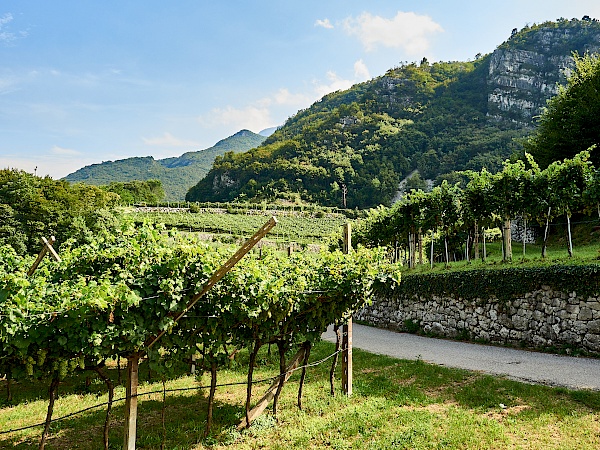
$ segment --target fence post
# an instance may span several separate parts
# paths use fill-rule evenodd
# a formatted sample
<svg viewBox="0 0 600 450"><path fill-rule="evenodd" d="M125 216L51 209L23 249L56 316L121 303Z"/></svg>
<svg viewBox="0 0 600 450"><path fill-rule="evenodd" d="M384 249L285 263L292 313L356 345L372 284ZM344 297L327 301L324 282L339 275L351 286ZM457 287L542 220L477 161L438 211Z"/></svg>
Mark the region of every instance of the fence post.
<svg viewBox="0 0 600 450"><path fill-rule="evenodd" d="M352 317L350 317L345 325L343 325L343 334L342 347L343 351L342 356L342 389L347 396L352 396L352 372L353 368L352 359ZM348 254L352 251L351 236L351 226L349 223L344 226L344 253Z"/></svg>
<svg viewBox="0 0 600 450"><path fill-rule="evenodd" d="M135 354L128 358L127 369L125 417L124 436L123 450L135 450L136 446L136 434L137 412L137 399L138 375L139 355Z"/></svg>

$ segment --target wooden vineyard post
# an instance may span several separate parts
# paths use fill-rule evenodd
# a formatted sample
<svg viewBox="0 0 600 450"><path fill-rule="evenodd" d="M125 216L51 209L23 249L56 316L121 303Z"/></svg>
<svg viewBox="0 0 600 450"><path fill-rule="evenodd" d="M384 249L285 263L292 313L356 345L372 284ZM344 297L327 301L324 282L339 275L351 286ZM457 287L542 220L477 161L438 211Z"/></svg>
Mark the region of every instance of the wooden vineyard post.
<svg viewBox="0 0 600 450"><path fill-rule="evenodd" d="M61 262L61 259L57 253L54 249L52 245L56 242L56 238L52 235L49 241L44 236L41 239L44 245L37 258L28 272L28 276L30 276L34 273L46 254L49 252L52 256L57 262Z"/></svg>
<svg viewBox="0 0 600 450"><path fill-rule="evenodd" d="M274 399L277 388L280 382L278 377L272 383L266 392L248 414L248 419L250 423L263 413L270 401ZM307 350L304 346L298 350L298 351L289 364L284 375L284 383L288 380L292 373L300 364L304 358ZM238 425L237 429L241 430L247 427L248 423L244 417Z"/></svg>
<svg viewBox="0 0 600 450"><path fill-rule="evenodd" d="M127 369L126 401L125 410L125 426L123 450L135 450L136 444L137 402L138 375L139 355L135 354L128 358Z"/></svg>
<svg viewBox="0 0 600 450"><path fill-rule="evenodd" d="M184 310L175 317L174 321L178 322L200 299L220 280L241 260L243 256L247 254L277 223L276 217L271 217L252 237L248 239L226 263L214 273L206 283L198 294L194 295ZM147 348L151 348L166 332L165 330L161 332L148 343Z"/></svg>
<svg viewBox="0 0 600 450"><path fill-rule="evenodd" d="M343 326L342 335L343 333L342 350L342 389L347 396L352 396L352 317L350 317L347 323ZM348 254L352 251L351 238L351 224L346 224L344 228L344 253Z"/></svg>

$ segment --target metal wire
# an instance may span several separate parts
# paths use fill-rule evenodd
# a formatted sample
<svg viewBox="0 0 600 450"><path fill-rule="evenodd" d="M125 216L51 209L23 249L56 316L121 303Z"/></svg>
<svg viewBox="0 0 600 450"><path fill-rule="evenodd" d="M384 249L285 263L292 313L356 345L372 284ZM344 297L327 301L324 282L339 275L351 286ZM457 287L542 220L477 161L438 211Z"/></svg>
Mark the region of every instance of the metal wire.
<svg viewBox="0 0 600 450"><path fill-rule="evenodd" d="M252 381L252 385L261 384L268 382L273 382L294 372L303 369L318 366L345 350L341 349L320 360L291 370L273 377ZM206 386L199 386L184 388L170 389L165 391L161 390L140 393L131 397L140 397L163 393L178 392L195 390L210 389L210 385ZM99 408L103 406L107 406L110 402L104 402L83 409L51 420L50 423L53 423L67 419L91 410ZM46 425L46 422L40 423L9 430L0 431L0 435L21 431ZM247 385L247 381L240 382L217 384L216 387L223 387L243 385ZM122 401L126 401L126 396L113 400L112 404Z"/></svg>

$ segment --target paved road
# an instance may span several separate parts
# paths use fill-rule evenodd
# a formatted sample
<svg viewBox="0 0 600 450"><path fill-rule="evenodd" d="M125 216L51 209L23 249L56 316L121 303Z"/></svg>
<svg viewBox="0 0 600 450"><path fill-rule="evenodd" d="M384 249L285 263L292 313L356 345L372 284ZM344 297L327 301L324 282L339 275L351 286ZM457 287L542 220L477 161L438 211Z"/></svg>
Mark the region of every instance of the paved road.
<svg viewBox="0 0 600 450"><path fill-rule="evenodd" d="M429 338L404 333L400 333L354 324L353 329L353 348L357 348L378 354L383 354L402 359L421 359L427 362L445 366L473 370L496 375L502 375L515 380L557 386L562 386L574 389L585 389L600 390L600 359L581 358L532 352L501 347L489 346ZM323 335L326 340L335 341L335 335L331 328Z"/></svg>

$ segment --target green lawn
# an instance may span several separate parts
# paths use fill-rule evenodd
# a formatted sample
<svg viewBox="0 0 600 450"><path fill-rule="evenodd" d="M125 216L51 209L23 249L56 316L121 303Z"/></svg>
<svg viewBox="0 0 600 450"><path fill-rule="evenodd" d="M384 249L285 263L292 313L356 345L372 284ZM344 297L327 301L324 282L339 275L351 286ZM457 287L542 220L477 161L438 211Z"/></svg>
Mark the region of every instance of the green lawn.
<svg viewBox="0 0 600 450"><path fill-rule="evenodd" d="M248 430L236 432L236 425L243 416L245 385L218 388L212 434L204 439L206 391L198 390L168 393L166 405L166 449L304 449L308 448L347 449L510 449L600 449L600 393L526 384L466 371L434 366L420 361L403 361L354 350L354 393L350 399L339 392L332 398L329 393L329 361L308 371L302 411L295 406L299 374L294 374L282 393L277 420L268 411ZM47 449L102 449L101 435L105 411L99 408L54 424ZM43 421L47 405L45 384L23 383L13 386L14 400L10 405L3 398L0 410L0 431ZM55 411L55 418L107 400L104 385L95 379L87 389L83 377L63 383ZM163 431L161 418L162 393L140 398L137 448L160 449ZM42 431L40 427L30 430L0 435L0 448L36 448ZM230 369L219 371L219 383L243 382L247 355L241 352ZM110 438L112 449L122 448L123 402L114 408ZM255 373L255 381L275 375L277 364L275 355L269 357L265 351L261 353ZM208 375L197 378L183 375L167 382L167 390L209 384ZM332 353L334 344L322 342L313 349L311 360L319 360ZM142 382L140 392L161 391L162 382ZM254 386L256 400L266 388L265 383ZM142 365L140 371L142 378L147 377L147 368ZM124 395L124 389L119 386L116 398ZM116 380L116 368L108 372Z"/></svg>

